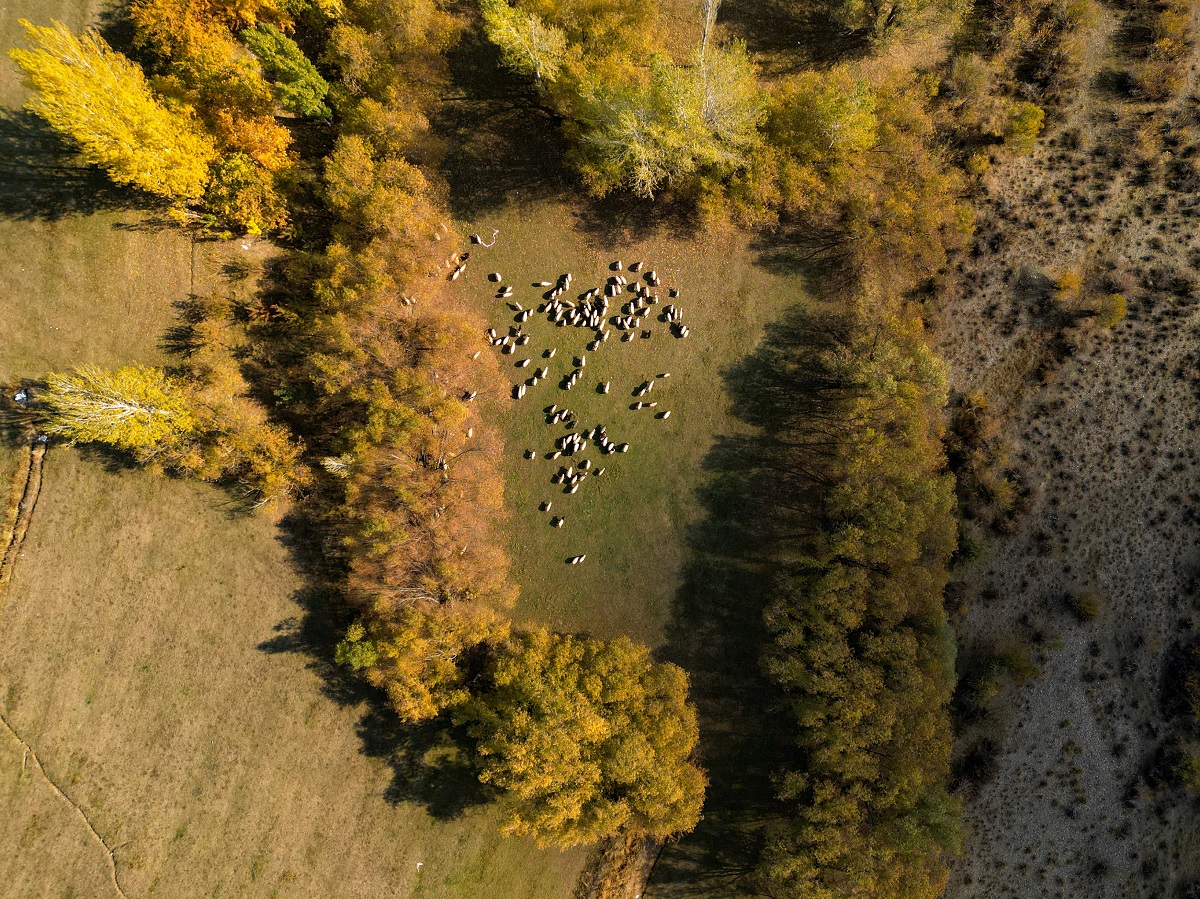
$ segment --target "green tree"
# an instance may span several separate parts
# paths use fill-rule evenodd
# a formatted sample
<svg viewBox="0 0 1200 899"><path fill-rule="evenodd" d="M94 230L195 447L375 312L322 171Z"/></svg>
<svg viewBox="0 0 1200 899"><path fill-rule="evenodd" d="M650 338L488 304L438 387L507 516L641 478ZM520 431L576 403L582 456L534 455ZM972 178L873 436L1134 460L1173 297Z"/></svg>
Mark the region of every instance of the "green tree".
<svg viewBox="0 0 1200 899"><path fill-rule="evenodd" d="M46 432L68 438L72 442L102 442L128 452L144 453L174 442L195 430L197 425L191 406L181 388L160 369L136 366L126 367L109 372L92 365L82 365L69 374L50 373L47 377L48 389L40 397L46 408Z"/></svg>
<svg viewBox="0 0 1200 899"><path fill-rule="evenodd" d="M244 29L238 34L256 55L268 75L274 79L280 105L298 115L328 117L331 113L324 101L329 91L329 85L294 41L285 35L274 24L262 24Z"/></svg>
<svg viewBox="0 0 1200 899"><path fill-rule="evenodd" d="M58 21L45 28L21 20L32 49L10 49L10 55L22 69L35 95L26 106L80 146L84 159L105 169L115 182L134 186L170 199L195 200L202 195L215 150L210 139L199 131L186 110L169 110L154 96L140 68L112 49L94 30L77 37Z"/></svg>
<svg viewBox="0 0 1200 899"><path fill-rule="evenodd" d="M545 24L539 16L516 7L510 7L505 0L481 0L480 4L486 36L501 50L503 64L515 72L541 80L553 81L557 78L567 52L566 34L559 28Z"/></svg>
<svg viewBox="0 0 1200 899"><path fill-rule="evenodd" d="M589 843L619 832L663 838L692 830L699 819L706 777L691 759L698 740L696 717L687 700L687 675L677 666L653 662L647 649L623 637L609 642L572 637L538 629L519 636L496 652L485 688L460 713L478 740L480 779L505 791L506 832L533 835L540 844L566 846Z"/></svg>

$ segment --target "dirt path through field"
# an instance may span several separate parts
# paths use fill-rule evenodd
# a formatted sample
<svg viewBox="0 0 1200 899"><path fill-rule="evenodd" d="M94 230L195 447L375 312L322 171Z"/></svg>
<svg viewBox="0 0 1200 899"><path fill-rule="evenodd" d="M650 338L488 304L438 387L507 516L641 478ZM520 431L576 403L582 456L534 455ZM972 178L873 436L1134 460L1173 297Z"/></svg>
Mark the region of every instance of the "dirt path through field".
<svg viewBox="0 0 1200 899"><path fill-rule="evenodd" d="M37 439L31 434L24 437L18 449L19 459L10 484L9 498L5 511L3 530L0 534L0 544L3 548L3 554L0 558L0 607L2 607L4 591L10 580L31 522L41 488L43 463L47 447L46 441Z"/></svg>

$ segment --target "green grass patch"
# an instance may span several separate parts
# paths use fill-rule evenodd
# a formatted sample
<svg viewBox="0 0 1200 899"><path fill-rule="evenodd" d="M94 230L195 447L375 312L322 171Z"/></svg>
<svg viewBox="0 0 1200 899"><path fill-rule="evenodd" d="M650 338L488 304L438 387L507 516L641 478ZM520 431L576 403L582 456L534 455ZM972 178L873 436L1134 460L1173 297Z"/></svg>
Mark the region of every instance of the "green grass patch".
<svg viewBox="0 0 1200 899"><path fill-rule="evenodd" d="M774 275L756 264L740 238L684 238L663 233L628 239L594 237L561 203L513 204L491 218L469 225L487 240L495 227L501 231L493 248L475 247L461 285L500 333L506 333L515 316L485 276L495 270L515 289L512 299L535 309L544 290L531 285L573 273L570 299L610 277L609 263L642 261L662 277L661 301L642 323L654 336L622 343L617 332L594 352L584 348L595 334L587 328L557 327L536 313L523 327L533 340L509 357L481 342L487 353L496 353L513 385L524 381L536 367L549 366L551 375L518 400L492 398L507 438L504 463L515 579L522 589L516 619L538 620L556 628L608 637L622 633L656 646L661 642L688 549L687 529L698 513L695 490L704 479L703 461L716 435L735 433L744 427L732 415L722 373L756 346L765 323L804 294L799 277ZM604 455L593 445L572 459L546 460L565 427L548 425L542 410L553 403L577 412L581 431L604 423L610 440L632 444L629 453ZM550 482L561 465L585 459L606 470L604 477L589 477L574 496ZM676 340L655 315L669 301L681 306L692 335ZM632 392L642 381L668 371L644 400L658 402L657 408L631 411ZM558 385L577 355L587 355L584 377L569 392ZM667 299L667 286L681 287L679 300ZM572 566L565 559L585 552L586 562ZM563 528L550 527L551 517L566 515ZM607 397L595 389L604 380L612 383ZM529 368L515 368L515 361L532 358ZM556 348L555 358L545 361L543 351ZM537 450L537 460L524 459L526 450ZM670 419L657 419L654 414L670 409ZM544 500L553 503L549 512L538 511ZM609 311L632 297L626 292Z"/></svg>

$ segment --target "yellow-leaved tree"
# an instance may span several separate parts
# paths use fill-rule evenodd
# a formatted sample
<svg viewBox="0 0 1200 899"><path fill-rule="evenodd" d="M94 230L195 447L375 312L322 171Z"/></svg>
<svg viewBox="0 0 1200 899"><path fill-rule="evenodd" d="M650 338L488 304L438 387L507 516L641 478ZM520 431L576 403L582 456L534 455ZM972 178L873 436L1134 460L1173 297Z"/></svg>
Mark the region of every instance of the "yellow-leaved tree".
<svg viewBox="0 0 1200 899"><path fill-rule="evenodd" d="M194 200L202 196L216 152L211 140L199 129L188 110L168 110L153 93L140 67L110 47L94 29L77 36L59 21L46 28L22 20L31 49L10 49L10 55L25 73L27 82L35 94L26 107L46 120L50 126L78 144L85 159L105 169L114 182L131 185L172 200Z"/></svg>
<svg viewBox="0 0 1200 899"><path fill-rule="evenodd" d="M47 408L45 430L74 442L103 442L121 450L141 455L151 453L164 446L175 444L198 427L190 403L179 387L161 369L138 366L124 367L110 372L93 365L81 365L70 374L50 373L47 377L48 388L40 398Z"/></svg>
<svg viewBox="0 0 1200 899"><path fill-rule="evenodd" d="M456 713L471 724L481 768L480 779L504 790L505 832L532 836L542 845L568 846L589 843L620 833L661 838L691 831L699 820L707 778L692 758L699 738L695 713L687 699L688 675L674 664L654 662L647 648L622 637L609 642L553 633L539 628L518 636L497 651L484 689Z"/></svg>

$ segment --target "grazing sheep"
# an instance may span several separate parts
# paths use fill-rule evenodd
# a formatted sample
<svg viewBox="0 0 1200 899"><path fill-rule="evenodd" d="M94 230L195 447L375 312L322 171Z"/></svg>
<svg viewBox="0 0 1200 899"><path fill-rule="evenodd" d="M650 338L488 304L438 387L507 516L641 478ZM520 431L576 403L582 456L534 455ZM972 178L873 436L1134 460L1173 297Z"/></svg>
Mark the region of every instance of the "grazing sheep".
<svg viewBox="0 0 1200 899"><path fill-rule="evenodd" d="M531 340L531 335L522 335L515 340L517 345L522 346L527 345Z"/></svg>
<svg viewBox="0 0 1200 899"><path fill-rule="evenodd" d="M544 352L544 358L548 359L552 359L555 355L556 351L556 348L552 348Z"/></svg>
<svg viewBox="0 0 1200 899"><path fill-rule="evenodd" d="M545 512L550 510L552 506L552 501L543 501L539 506L539 510Z"/></svg>
<svg viewBox="0 0 1200 899"><path fill-rule="evenodd" d="M656 375L656 379L665 379L671 376L669 372L663 372L665 373L660 373Z"/></svg>
<svg viewBox="0 0 1200 899"><path fill-rule="evenodd" d="M630 331L622 334L621 341L624 342L628 342L636 336L634 332Z"/></svg>
<svg viewBox="0 0 1200 899"><path fill-rule="evenodd" d="M616 453L627 453L630 448L630 443L622 443L617 445L615 449Z"/></svg>
<svg viewBox="0 0 1200 899"><path fill-rule="evenodd" d="M497 331L493 328L487 328L486 334L489 339L495 339L497 336Z"/></svg>
<svg viewBox="0 0 1200 899"><path fill-rule="evenodd" d="M680 288L676 287L671 287L668 291L669 296L672 298L678 298L680 295Z"/></svg>
<svg viewBox="0 0 1200 899"><path fill-rule="evenodd" d="M586 471L590 468L592 464L590 460L585 460L579 464L579 469L582 471Z"/></svg>
<svg viewBox="0 0 1200 899"><path fill-rule="evenodd" d="M565 522L565 518L561 516L554 516L551 521L551 526L557 528L562 527Z"/></svg>
<svg viewBox="0 0 1200 899"><path fill-rule="evenodd" d="M568 495L572 495L579 491L579 483L574 483L565 491Z"/></svg>
<svg viewBox="0 0 1200 899"><path fill-rule="evenodd" d="M500 272L492 272L487 275L488 280L494 283L499 283L502 279Z"/></svg>
<svg viewBox="0 0 1200 899"><path fill-rule="evenodd" d="M532 360L528 359L523 359L515 363L515 367L522 368L526 367L530 364Z"/></svg>
<svg viewBox="0 0 1200 899"><path fill-rule="evenodd" d="M524 458L529 460L536 459L537 453L533 450L526 450L524 453Z"/></svg>
<svg viewBox="0 0 1200 899"><path fill-rule="evenodd" d="M632 263L628 267L628 271L636 273L639 272L642 266L642 261L637 261Z"/></svg>
<svg viewBox="0 0 1200 899"><path fill-rule="evenodd" d="M606 470L605 468L600 468L593 471L593 476L598 477L602 476Z"/></svg>
<svg viewBox="0 0 1200 899"><path fill-rule="evenodd" d="M611 382L603 382L597 386L597 391L601 394L607 395L609 393L610 389Z"/></svg>
<svg viewBox="0 0 1200 899"><path fill-rule="evenodd" d="M546 458L549 460L556 460L562 456L562 452L557 450L546 454Z"/></svg>
<svg viewBox="0 0 1200 899"><path fill-rule="evenodd" d="M468 391L463 394L462 399L465 401L469 402L475 399L477 395L477 391Z"/></svg>
<svg viewBox="0 0 1200 899"><path fill-rule="evenodd" d="M544 414L551 415L559 410L556 404L552 404L544 408Z"/></svg>
<svg viewBox="0 0 1200 899"><path fill-rule="evenodd" d="M477 351L470 357L473 361L478 360L478 359L481 353L481 351Z"/></svg>
<svg viewBox="0 0 1200 899"><path fill-rule="evenodd" d="M567 564L574 565L582 563L586 559L586 554L571 557L567 560Z"/></svg>
<svg viewBox="0 0 1200 899"><path fill-rule="evenodd" d="M662 412L657 414L656 417L660 419L668 419L671 414L671 410L666 410Z"/></svg>
<svg viewBox="0 0 1200 899"><path fill-rule="evenodd" d="M507 344L502 347L501 351L503 355L510 355L514 354L516 348L514 344Z"/></svg>
<svg viewBox="0 0 1200 899"><path fill-rule="evenodd" d="M513 296L513 287L509 286L505 286L498 290L497 295L498 298L507 298Z"/></svg>
<svg viewBox="0 0 1200 899"><path fill-rule="evenodd" d="M651 339L653 331L649 330L641 330L641 337L644 339Z"/></svg>
<svg viewBox="0 0 1200 899"><path fill-rule="evenodd" d="M544 288L553 287L552 282L546 281L540 281L536 282L533 282L532 286L538 288Z"/></svg>

